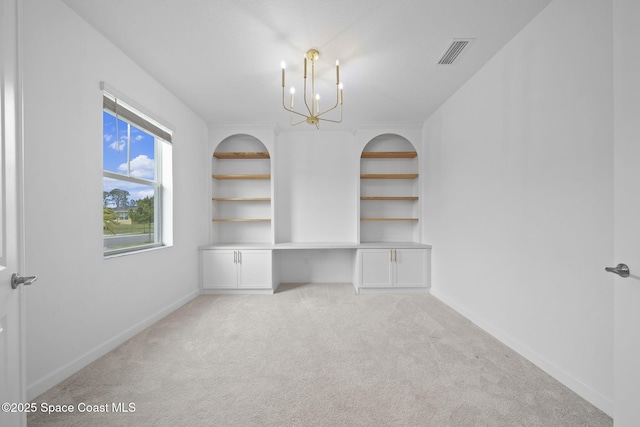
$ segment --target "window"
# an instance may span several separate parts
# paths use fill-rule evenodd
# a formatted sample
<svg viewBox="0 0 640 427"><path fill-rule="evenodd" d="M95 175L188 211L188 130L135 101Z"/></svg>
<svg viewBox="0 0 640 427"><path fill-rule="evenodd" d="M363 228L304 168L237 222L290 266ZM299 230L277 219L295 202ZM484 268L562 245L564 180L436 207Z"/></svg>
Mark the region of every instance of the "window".
<svg viewBox="0 0 640 427"><path fill-rule="evenodd" d="M105 256L162 246L163 240L163 220L163 189L166 184L163 180L163 166L167 165L165 157L170 157L171 133L166 128L105 91L103 98L103 244Z"/></svg>

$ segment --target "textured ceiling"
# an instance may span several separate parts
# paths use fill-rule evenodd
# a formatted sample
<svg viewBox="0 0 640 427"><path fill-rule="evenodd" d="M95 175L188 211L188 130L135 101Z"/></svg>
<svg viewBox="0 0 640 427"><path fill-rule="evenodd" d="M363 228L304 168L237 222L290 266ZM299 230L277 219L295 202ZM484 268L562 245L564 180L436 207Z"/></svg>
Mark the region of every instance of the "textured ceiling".
<svg viewBox="0 0 640 427"><path fill-rule="evenodd" d="M377 124L420 124L551 1L542 0L327 0L320 2L305 0L62 0L210 124L279 124L283 129L289 127L289 114L282 109L281 60L287 62L287 85L296 85L299 106L302 89L302 59L307 49L314 47L322 53L315 69L324 109L335 97L335 60L340 59L340 76L344 86L344 120L342 124L321 124L322 129L349 129L355 126ZM456 64L449 66L435 64L453 38L474 38Z"/></svg>

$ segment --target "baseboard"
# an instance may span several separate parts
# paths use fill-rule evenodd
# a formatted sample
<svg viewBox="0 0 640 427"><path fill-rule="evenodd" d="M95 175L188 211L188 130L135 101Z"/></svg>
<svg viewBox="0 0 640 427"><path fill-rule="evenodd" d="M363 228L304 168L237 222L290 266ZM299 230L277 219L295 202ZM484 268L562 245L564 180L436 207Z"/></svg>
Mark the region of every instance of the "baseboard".
<svg viewBox="0 0 640 427"><path fill-rule="evenodd" d="M430 292L429 288L425 287L413 287L391 288L386 288L360 287L357 291L357 293L362 294L426 294Z"/></svg>
<svg viewBox="0 0 640 427"><path fill-rule="evenodd" d="M32 384L27 386L27 400L30 401L72 375L78 371L117 347L129 339L190 301L201 294L199 288L151 316L131 327L107 341L99 345L67 364L50 374Z"/></svg>
<svg viewBox="0 0 640 427"><path fill-rule="evenodd" d="M204 295L269 295L274 294L274 289L202 289L201 292Z"/></svg>
<svg viewBox="0 0 640 427"><path fill-rule="evenodd" d="M437 290L431 289L431 294L439 300L506 345L524 357L580 396L613 418L614 406L613 401L607 398L567 372L530 349L499 329L481 319L456 302Z"/></svg>

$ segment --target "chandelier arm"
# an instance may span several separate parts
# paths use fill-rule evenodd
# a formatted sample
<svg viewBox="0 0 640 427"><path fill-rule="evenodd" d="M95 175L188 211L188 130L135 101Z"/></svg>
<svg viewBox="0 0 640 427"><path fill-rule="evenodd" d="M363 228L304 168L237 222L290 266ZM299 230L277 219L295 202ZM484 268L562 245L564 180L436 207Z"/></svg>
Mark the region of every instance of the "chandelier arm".
<svg viewBox="0 0 640 427"><path fill-rule="evenodd" d="M300 125L298 124L305 123L306 121L306 119L304 119L298 122L294 123L292 120L292 116L290 114L290 125L293 126Z"/></svg>
<svg viewBox="0 0 640 427"><path fill-rule="evenodd" d="M338 85L336 85L336 102L334 106L320 113L320 111L317 115L317 117L321 117L320 116L333 110L338 106L339 102L339 92L340 90Z"/></svg>
<svg viewBox="0 0 640 427"><path fill-rule="evenodd" d="M284 109L289 112L292 113L299 115L306 118L307 116L294 110L287 107L286 108L285 99L284 87L283 90L282 101L283 107Z"/></svg>
<svg viewBox="0 0 640 427"><path fill-rule="evenodd" d="M326 121L336 123L341 123L342 121L342 106L340 109L340 120L334 120L323 118L318 117L318 119L322 121Z"/></svg>
<svg viewBox="0 0 640 427"><path fill-rule="evenodd" d="M306 73L304 78L303 93L303 100L309 114L310 115L312 115L312 112L308 105L307 100L307 82Z"/></svg>
<svg viewBox="0 0 640 427"><path fill-rule="evenodd" d="M313 115L311 110L308 105L306 99L306 95L304 101L304 102L306 109L307 107L308 114L309 116Z"/></svg>
<svg viewBox="0 0 640 427"><path fill-rule="evenodd" d="M308 117L305 114L298 112L297 111L286 108L285 109L291 113L296 114L302 117Z"/></svg>
<svg viewBox="0 0 640 427"><path fill-rule="evenodd" d="M336 103L333 107L329 109L324 111L321 113L317 114L317 117L319 117L335 109L336 107L337 109L338 103Z"/></svg>
<svg viewBox="0 0 640 427"><path fill-rule="evenodd" d="M336 123L340 123L342 122L342 118L339 120L334 120L323 118L318 119L321 121Z"/></svg>
<svg viewBox="0 0 640 427"><path fill-rule="evenodd" d="M316 115L316 110L315 112L316 104L315 82L315 60L311 60L311 86L312 104L311 113L312 115Z"/></svg>

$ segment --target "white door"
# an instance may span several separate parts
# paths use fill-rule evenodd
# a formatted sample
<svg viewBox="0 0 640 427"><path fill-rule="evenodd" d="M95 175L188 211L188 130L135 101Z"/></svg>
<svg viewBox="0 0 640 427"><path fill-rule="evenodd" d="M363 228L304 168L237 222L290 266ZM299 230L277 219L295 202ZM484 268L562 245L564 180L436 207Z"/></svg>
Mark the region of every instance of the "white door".
<svg viewBox="0 0 640 427"><path fill-rule="evenodd" d="M394 251L393 257L395 266L395 275L393 283L395 287L426 287L426 250L420 249L400 249Z"/></svg>
<svg viewBox="0 0 640 427"><path fill-rule="evenodd" d="M238 252L238 288L272 288L272 255L270 250L243 250Z"/></svg>
<svg viewBox="0 0 640 427"><path fill-rule="evenodd" d="M229 250L202 250L202 277L204 289L221 289L237 288L237 251Z"/></svg>
<svg viewBox="0 0 640 427"><path fill-rule="evenodd" d="M640 3L636 0L614 0L614 194L614 264L623 263L630 268L630 276L626 278L615 276L614 285L614 422L616 427L639 426L640 422L640 81L640 55L638 49L640 42Z"/></svg>
<svg viewBox="0 0 640 427"><path fill-rule="evenodd" d="M389 249L368 249L359 251L360 263L360 287L389 287L391 283L391 266L393 250Z"/></svg>
<svg viewBox="0 0 640 427"><path fill-rule="evenodd" d="M20 95L18 79L17 18L18 0L3 0L0 4L0 135L1 139L0 156L0 402L2 406L0 413L0 426L26 426L26 417L20 404L26 402L24 336L24 327L22 305L23 285L14 290L11 285L11 277L20 267L19 249L20 203L18 178L21 172L19 165L19 152L21 134Z"/></svg>

